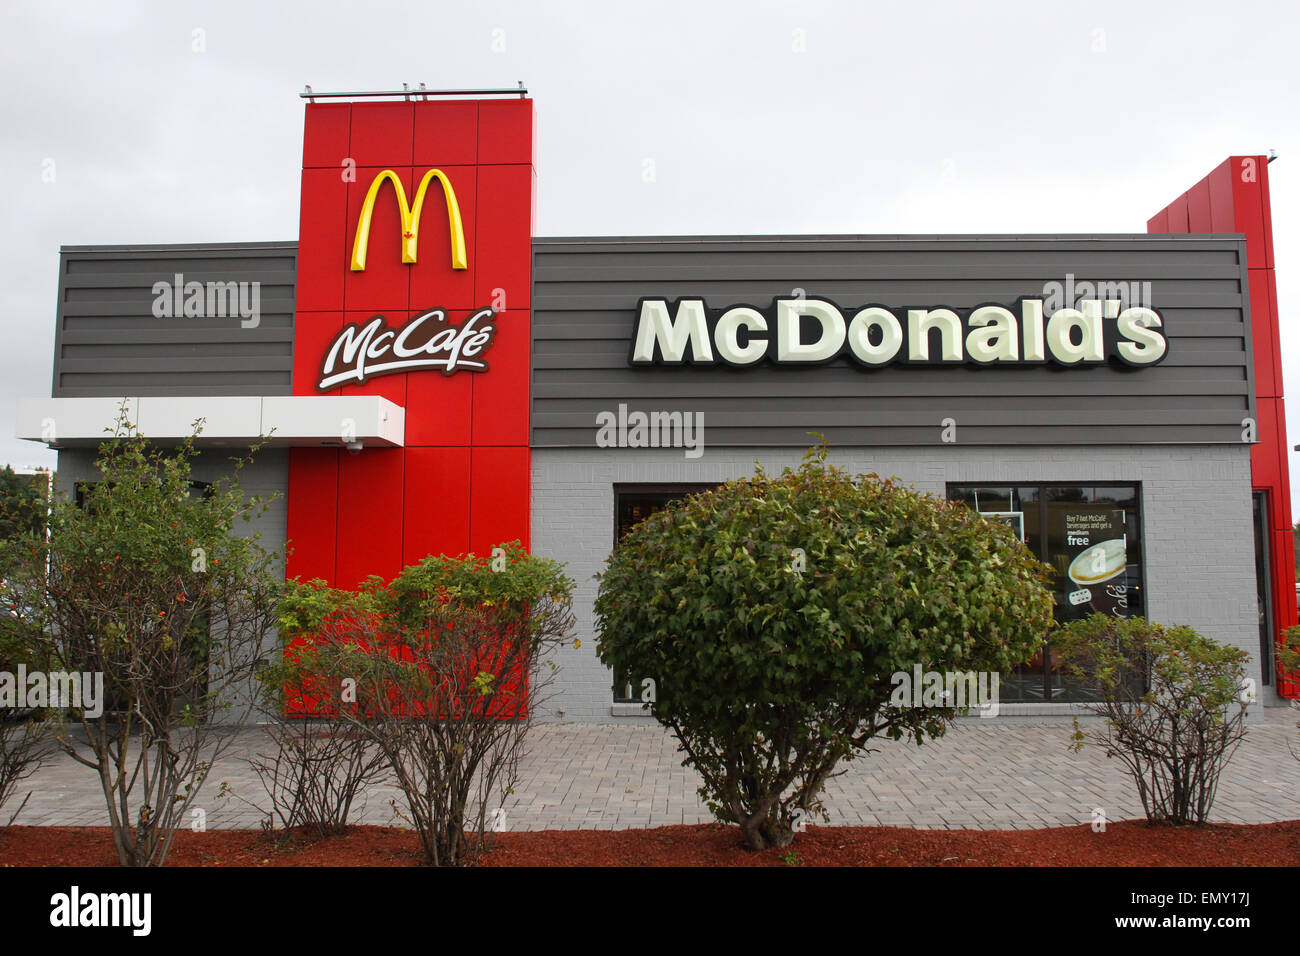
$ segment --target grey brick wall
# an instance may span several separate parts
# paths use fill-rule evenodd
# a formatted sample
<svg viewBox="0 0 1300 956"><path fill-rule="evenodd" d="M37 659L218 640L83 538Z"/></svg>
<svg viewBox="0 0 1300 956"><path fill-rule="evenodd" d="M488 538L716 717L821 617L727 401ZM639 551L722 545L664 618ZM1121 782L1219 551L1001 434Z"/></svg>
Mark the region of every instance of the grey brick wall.
<svg viewBox="0 0 1300 956"><path fill-rule="evenodd" d="M1187 623L1217 641L1240 647L1251 654L1250 673L1266 706L1284 703L1261 680L1252 529L1249 446L1211 445L1094 446L1085 448L965 447L958 444L943 448L832 449L829 461L854 472L894 475L923 491L944 496L946 482L1141 482L1148 616L1163 623ZM611 674L596 658L592 608L597 589L595 579L613 545L615 484L688 483L721 481L752 474L755 458L771 472L799 464L801 452L790 450L707 448L702 458L688 461L680 449L534 449L532 455L532 545L535 553L564 561L578 586L575 604L581 648L563 648L552 696L540 716L552 719L608 719L611 714ZM1004 713L1043 712L1042 705L1004 705Z"/></svg>
<svg viewBox="0 0 1300 956"><path fill-rule="evenodd" d="M288 486L288 454L286 449L264 448L242 472L240 482L246 497L257 496L267 498L278 494L263 513L246 523L241 521L236 524L235 533L246 537L260 533L260 546L271 552L282 551L286 537L286 507L285 492ZM56 483L61 491L72 494L74 482L99 480L99 474L95 468L96 450L78 448L61 450L58 456ZM193 461L192 478L197 481L213 481L230 473L229 458L239 453L236 449L223 448L201 452ZM270 629L263 637L263 648L268 652L278 646L278 634ZM276 565L279 574L283 574L283 561ZM227 717L236 716L233 710L224 712ZM245 691L250 694L254 689L251 684Z"/></svg>

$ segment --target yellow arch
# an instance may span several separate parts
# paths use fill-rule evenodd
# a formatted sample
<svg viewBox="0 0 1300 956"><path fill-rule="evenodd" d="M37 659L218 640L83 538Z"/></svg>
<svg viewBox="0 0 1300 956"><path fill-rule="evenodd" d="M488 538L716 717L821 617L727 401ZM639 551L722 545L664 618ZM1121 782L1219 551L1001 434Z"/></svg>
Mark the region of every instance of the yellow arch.
<svg viewBox="0 0 1300 956"><path fill-rule="evenodd" d="M455 192L447 176L440 169L432 169L425 173L416 192L414 205L409 207L401 180L392 169L383 169L372 181L363 204L355 235L351 264L351 271L363 271L365 267L373 207L382 184L386 181L391 182L397 199L402 231L402 262L410 264L416 263L419 226L423 204L429 183L436 179L442 187L447 204L451 246L451 267L455 270L467 270L467 257L462 220Z"/></svg>

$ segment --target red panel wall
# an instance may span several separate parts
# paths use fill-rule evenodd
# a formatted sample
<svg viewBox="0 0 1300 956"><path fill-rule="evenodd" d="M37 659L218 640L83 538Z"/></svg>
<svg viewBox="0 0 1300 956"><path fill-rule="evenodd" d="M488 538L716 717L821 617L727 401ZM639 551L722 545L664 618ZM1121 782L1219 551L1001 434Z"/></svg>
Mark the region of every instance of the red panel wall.
<svg viewBox="0 0 1300 956"><path fill-rule="evenodd" d="M1268 162L1265 156L1233 156L1147 222L1149 233L1244 233L1246 240L1252 337L1259 442L1252 447L1252 483L1255 490L1266 492L1271 527L1269 556L1273 574L1272 591L1279 630L1297 624L1297 606L1294 587L1294 555L1287 446L1268 183ZM1279 691L1284 697L1300 698L1300 680L1277 669Z"/></svg>
<svg viewBox="0 0 1300 956"><path fill-rule="evenodd" d="M468 444L408 448L405 457L406 466L403 505L403 566L415 563L430 553L430 542L439 541L439 550L453 555L470 551L471 464Z"/></svg>
<svg viewBox="0 0 1300 956"><path fill-rule="evenodd" d="M344 324L382 314L393 328L432 308L445 309L448 321L460 325L476 308L498 308L496 339L485 353L487 372L420 370L379 377L334 393L383 395L406 409L404 449L365 448L355 455L330 448L292 450L287 506L292 552L287 576L320 577L349 588L371 573L389 577L428 554L486 553L507 540L529 541L530 479L528 432L531 254L535 184L532 100L316 103L306 107L293 393L313 396L326 345ZM431 168L440 168L451 181L462 217L469 268L453 271L447 205L437 181L429 185L419 226L416 264L402 263L400 215L391 184L383 184L374 205L365 271L349 269L355 230L364 199L377 172L391 168L401 179L411 204L420 179Z"/></svg>
<svg viewBox="0 0 1300 956"><path fill-rule="evenodd" d="M289 451L289 494L287 504L287 536L291 544L286 567L286 577L299 577L306 582L319 577L332 586L335 581L336 533L339 451L334 449L293 448Z"/></svg>

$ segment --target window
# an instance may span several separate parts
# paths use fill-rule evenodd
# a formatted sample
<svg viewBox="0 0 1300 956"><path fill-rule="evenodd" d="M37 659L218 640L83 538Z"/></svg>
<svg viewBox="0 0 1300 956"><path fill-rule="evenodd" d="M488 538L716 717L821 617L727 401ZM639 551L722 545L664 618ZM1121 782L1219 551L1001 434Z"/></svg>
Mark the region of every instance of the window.
<svg viewBox="0 0 1300 956"><path fill-rule="evenodd" d="M992 519L1006 522L1017 528L1027 547L1052 569L1057 622L1064 623L1098 612L1124 617L1145 615L1143 579L1140 494L1138 485L1101 483L1082 485L1052 484L1015 485L953 484L948 487L948 499L961 501ZM1060 702L1094 700L1098 696L1094 682L1066 678L1050 643L1032 661L1001 677L1000 697L1004 701Z"/></svg>

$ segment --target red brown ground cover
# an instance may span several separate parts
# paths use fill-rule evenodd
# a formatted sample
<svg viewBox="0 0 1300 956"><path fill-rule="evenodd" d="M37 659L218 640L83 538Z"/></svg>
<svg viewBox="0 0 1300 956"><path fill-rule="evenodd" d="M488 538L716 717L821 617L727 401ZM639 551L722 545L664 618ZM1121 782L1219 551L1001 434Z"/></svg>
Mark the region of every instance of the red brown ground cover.
<svg viewBox="0 0 1300 956"><path fill-rule="evenodd" d="M808 827L788 849L753 853L743 848L738 827L713 824L622 830L569 830L492 834L494 848L477 862L482 866L1036 866L1300 866L1300 820L1258 825L1217 824L1198 827L1155 827L1139 820L1108 824L1105 833L1094 833L1089 826L1010 831L924 830L884 827ZM328 839L277 845L258 831L179 832L168 861L168 866L418 866L422 864L414 833L396 828L365 826ZM109 829L95 827L12 827L0 833L0 866L117 866Z"/></svg>

